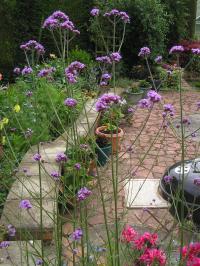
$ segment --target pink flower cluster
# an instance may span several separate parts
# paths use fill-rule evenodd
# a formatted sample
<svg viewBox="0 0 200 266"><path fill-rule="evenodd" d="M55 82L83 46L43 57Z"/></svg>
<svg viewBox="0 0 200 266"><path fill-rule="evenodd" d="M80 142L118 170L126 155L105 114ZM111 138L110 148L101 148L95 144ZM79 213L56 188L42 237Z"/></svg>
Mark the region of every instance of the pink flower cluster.
<svg viewBox="0 0 200 266"><path fill-rule="evenodd" d="M70 21L69 17L64 13L60 11L56 11L51 15L44 21L43 28L49 28L47 29L52 30L60 28L64 30L68 30L74 33L79 34L80 34L80 31L76 30L74 25L72 21Z"/></svg>
<svg viewBox="0 0 200 266"><path fill-rule="evenodd" d="M200 264L200 243L198 242L194 242L196 243L192 243L188 246L184 246L181 251L182 255L182 257L184 265L191 266L199 266Z"/></svg>
<svg viewBox="0 0 200 266"><path fill-rule="evenodd" d="M85 68L85 64L81 63L77 61L75 61L71 63L65 70L65 75L68 81L68 82L72 84L77 82L78 72L79 71Z"/></svg>
<svg viewBox="0 0 200 266"><path fill-rule="evenodd" d="M95 106L97 112L105 111L107 109L114 103L116 104L120 102L121 98L121 97L115 94L111 93L106 93L104 94L100 97L98 99Z"/></svg>
<svg viewBox="0 0 200 266"><path fill-rule="evenodd" d="M134 258L139 262L140 262L145 265L150 266L157 265L162 266L166 265L166 257L165 253L161 250L157 248L158 235L156 234L152 234L146 231L143 235L139 235L131 226L127 225L123 230L121 234L121 241L130 245L132 249L134 249L138 251L138 258Z"/></svg>
<svg viewBox="0 0 200 266"><path fill-rule="evenodd" d="M45 53L45 49L44 49L43 45L42 45L36 41L34 40L29 40L27 43L20 45L20 48L25 51L35 51L39 54L41 55Z"/></svg>

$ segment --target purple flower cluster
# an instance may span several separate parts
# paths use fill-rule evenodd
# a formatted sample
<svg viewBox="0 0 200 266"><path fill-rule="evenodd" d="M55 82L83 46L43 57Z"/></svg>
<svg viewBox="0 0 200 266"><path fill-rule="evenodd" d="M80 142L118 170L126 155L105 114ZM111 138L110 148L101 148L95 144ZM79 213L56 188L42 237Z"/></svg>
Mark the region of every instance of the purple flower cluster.
<svg viewBox="0 0 200 266"><path fill-rule="evenodd" d="M76 170L80 170L81 168L81 164L80 163L76 163L74 166L74 167Z"/></svg>
<svg viewBox="0 0 200 266"><path fill-rule="evenodd" d="M155 103L161 101L161 97L162 99L161 95L159 95L156 91L152 90L150 90L147 95L149 100L153 103Z"/></svg>
<svg viewBox="0 0 200 266"><path fill-rule="evenodd" d="M122 58L122 57L119 52L115 52L111 53L110 57L113 62L119 62Z"/></svg>
<svg viewBox="0 0 200 266"><path fill-rule="evenodd" d="M149 108L153 105L152 104L149 99L141 99L138 104L139 107L143 109Z"/></svg>
<svg viewBox="0 0 200 266"><path fill-rule="evenodd" d="M14 237L16 233L16 229L13 225L9 224L7 227L8 231L8 235L11 237Z"/></svg>
<svg viewBox="0 0 200 266"><path fill-rule="evenodd" d="M174 177L167 175L165 176L163 177L165 178L163 178L166 184L167 183L172 183L170 182L174 179L172 178Z"/></svg>
<svg viewBox="0 0 200 266"><path fill-rule="evenodd" d="M20 208L23 209L31 209L32 207L32 206L29 200L24 199L24 200L21 201L19 205Z"/></svg>
<svg viewBox="0 0 200 266"><path fill-rule="evenodd" d="M14 74L19 75L21 73L21 69L19 67L15 67L13 71Z"/></svg>
<svg viewBox="0 0 200 266"><path fill-rule="evenodd" d="M51 74L56 71L55 67L48 67L50 68L45 68L39 71L38 76L38 77L42 77L40 78L45 77L46 77L50 75Z"/></svg>
<svg viewBox="0 0 200 266"><path fill-rule="evenodd" d="M80 31L76 30L74 25L72 21L70 21L69 17L64 13L60 11L56 11L51 15L44 21L43 28L48 28L46 29L52 30L60 28L64 30L68 30L74 33L79 34L80 34Z"/></svg>
<svg viewBox="0 0 200 266"><path fill-rule="evenodd" d="M130 23L130 18L128 14L126 12L117 10L118 9L114 9L109 12L107 12L103 15L106 17L109 17L114 16L118 17L125 23Z"/></svg>
<svg viewBox="0 0 200 266"><path fill-rule="evenodd" d="M41 155L37 153L33 156L33 159L36 161L40 161L41 157Z"/></svg>
<svg viewBox="0 0 200 266"><path fill-rule="evenodd" d="M163 106L164 112L163 113L163 117L166 117L168 113L172 118L174 115L174 108L172 104L166 104Z"/></svg>
<svg viewBox="0 0 200 266"><path fill-rule="evenodd" d="M43 260L41 259L36 259L35 264L38 265L43 265Z"/></svg>
<svg viewBox="0 0 200 266"><path fill-rule="evenodd" d="M7 241L4 241L0 242L0 249L4 248L8 248L10 245L11 244Z"/></svg>
<svg viewBox="0 0 200 266"><path fill-rule="evenodd" d="M82 201L89 197L92 193L88 188L84 187L82 188L78 191L77 196L78 201Z"/></svg>
<svg viewBox="0 0 200 266"><path fill-rule="evenodd" d="M25 51L35 51L40 55L44 54L45 52L44 46L37 42L38 41L33 40L29 40L27 43L20 45L20 48Z"/></svg>
<svg viewBox="0 0 200 266"><path fill-rule="evenodd" d="M100 85L103 86L107 86L108 85L108 81L111 79L111 75L107 73L104 73L101 78L101 82Z"/></svg>
<svg viewBox="0 0 200 266"><path fill-rule="evenodd" d="M174 46L170 49L169 54L180 53L180 52L184 52L184 47L180 45L176 46Z"/></svg>
<svg viewBox="0 0 200 266"><path fill-rule="evenodd" d="M77 61L75 61L71 63L65 70L65 74L67 79L69 83L73 83L72 84L77 82L78 71L80 71L85 68L85 64L82 63Z"/></svg>
<svg viewBox="0 0 200 266"><path fill-rule="evenodd" d="M90 13L92 17L93 16L94 17L99 16L100 10L97 8L93 8Z"/></svg>
<svg viewBox="0 0 200 266"><path fill-rule="evenodd" d="M33 94L33 92L31 91L27 91L26 94L27 97L31 97Z"/></svg>
<svg viewBox="0 0 200 266"><path fill-rule="evenodd" d="M83 235L83 231L79 228L75 230L71 235L72 240L76 241L81 239Z"/></svg>
<svg viewBox="0 0 200 266"><path fill-rule="evenodd" d="M150 49L148 47L145 47L141 48L139 53L138 56L142 57L146 57L150 55L151 53Z"/></svg>
<svg viewBox="0 0 200 266"><path fill-rule="evenodd" d="M64 153L58 153L56 156L56 160L55 158L56 162L60 163L61 162L65 162L69 159L68 158Z"/></svg>
<svg viewBox="0 0 200 266"><path fill-rule="evenodd" d="M77 100L72 98L68 98L64 101L64 105L70 107L75 107L77 104Z"/></svg>
<svg viewBox="0 0 200 266"><path fill-rule="evenodd" d="M34 70L30 67L25 66L22 70L21 72L23 76L26 75L31 74L33 71Z"/></svg>
<svg viewBox="0 0 200 266"><path fill-rule="evenodd" d="M51 176L52 177L53 177L55 181L58 181L60 178L60 174L56 171L52 171Z"/></svg>
<svg viewBox="0 0 200 266"><path fill-rule="evenodd" d="M115 103L116 104L120 102L121 98L120 96L110 93L106 93L104 94L100 97L98 99L95 106L97 112L103 111L109 108L111 104Z"/></svg>
<svg viewBox="0 0 200 266"><path fill-rule="evenodd" d="M157 63L161 63L163 58L161 57L163 56L157 56L154 61Z"/></svg>
<svg viewBox="0 0 200 266"><path fill-rule="evenodd" d="M194 184L198 186L200 186L200 178L195 178L194 180Z"/></svg>
<svg viewBox="0 0 200 266"><path fill-rule="evenodd" d="M96 57L96 61L102 63L111 64L112 63L111 60L109 56L103 56L99 57Z"/></svg>
<svg viewBox="0 0 200 266"><path fill-rule="evenodd" d="M183 118L182 121L182 123L189 126L191 123L189 119L187 118Z"/></svg>
<svg viewBox="0 0 200 266"><path fill-rule="evenodd" d="M200 53L200 49L198 48L195 48L191 49L192 53L196 55L199 55Z"/></svg>

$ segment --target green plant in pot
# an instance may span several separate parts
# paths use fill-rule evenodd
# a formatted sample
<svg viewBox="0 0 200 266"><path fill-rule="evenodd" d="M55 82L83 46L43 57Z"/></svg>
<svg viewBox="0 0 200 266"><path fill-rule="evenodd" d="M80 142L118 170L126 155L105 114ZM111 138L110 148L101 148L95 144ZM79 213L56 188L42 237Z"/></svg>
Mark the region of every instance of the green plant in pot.
<svg viewBox="0 0 200 266"><path fill-rule="evenodd" d="M137 85L133 85L132 87L128 88L125 92L125 96L126 100L130 105L134 105L138 103L138 101L142 99L143 97L144 91Z"/></svg>
<svg viewBox="0 0 200 266"><path fill-rule="evenodd" d="M98 137L96 140L96 145L97 143L95 151L97 156L97 162L99 166L104 166L107 162L112 152L112 146L110 142L105 138Z"/></svg>

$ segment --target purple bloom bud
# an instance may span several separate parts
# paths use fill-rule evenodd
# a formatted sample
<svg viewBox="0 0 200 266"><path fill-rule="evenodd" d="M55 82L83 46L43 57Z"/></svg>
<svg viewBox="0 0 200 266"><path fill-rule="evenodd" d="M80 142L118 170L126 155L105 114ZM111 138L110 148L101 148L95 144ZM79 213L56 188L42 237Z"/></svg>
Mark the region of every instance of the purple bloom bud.
<svg viewBox="0 0 200 266"><path fill-rule="evenodd" d="M66 21L62 23L60 24L62 25L60 25L62 29L73 31L75 29L74 25L72 21L68 20L69 21Z"/></svg>
<svg viewBox="0 0 200 266"><path fill-rule="evenodd" d="M200 53L200 49L198 48L194 49L191 49L192 53L196 55L199 55Z"/></svg>
<svg viewBox="0 0 200 266"><path fill-rule="evenodd" d="M100 84L100 86L104 87L102 86L107 86L109 84L105 81L101 81Z"/></svg>
<svg viewBox="0 0 200 266"><path fill-rule="evenodd" d="M157 63L161 63L162 59L162 56L157 56L154 61Z"/></svg>
<svg viewBox="0 0 200 266"><path fill-rule="evenodd" d="M27 75L32 73L33 71L34 70L30 67L25 66L22 70L22 72L21 70L22 75Z"/></svg>
<svg viewBox="0 0 200 266"><path fill-rule="evenodd" d="M130 23L130 19L129 15L125 12L124 13L123 11L119 13L119 15L124 22L125 23Z"/></svg>
<svg viewBox="0 0 200 266"><path fill-rule="evenodd" d="M18 75L22 72L21 71L19 67L15 67L17 68L14 68L13 72Z"/></svg>
<svg viewBox="0 0 200 266"><path fill-rule="evenodd" d="M24 209L28 209L32 208L32 206L30 202L31 201L24 199L26 200L22 200L19 205L19 208Z"/></svg>
<svg viewBox="0 0 200 266"><path fill-rule="evenodd" d="M161 101L161 97L162 99L161 95L159 95L156 91L150 90L147 95L149 99L152 103L155 103Z"/></svg>
<svg viewBox="0 0 200 266"><path fill-rule="evenodd" d="M111 12L107 12L103 15L106 16L108 17L109 16L116 16L120 14L120 11L116 9L112 9L114 10L109 11Z"/></svg>
<svg viewBox="0 0 200 266"><path fill-rule="evenodd" d="M56 182L57 181L60 179L60 175L57 171L53 171L51 174L51 178L52 176Z"/></svg>
<svg viewBox="0 0 200 266"><path fill-rule="evenodd" d="M134 111L135 110L131 107L129 107L127 111L129 112L127 113L133 113Z"/></svg>
<svg viewBox="0 0 200 266"><path fill-rule="evenodd" d="M111 60L115 62L119 62L122 58L122 57L119 52L113 52L110 56Z"/></svg>
<svg viewBox="0 0 200 266"><path fill-rule="evenodd" d="M13 225L9 224L7 227L8 231L8 235L11 237L14 237L16 233L16 229Z"/></svg>
<svg viewBox="0 0 200 266"><path fill-rule="evenodd" d="M85 187L82 188L78 191L77 196L78 201L82 201L89 197L92 193L90 190Z"/></svg>
<svg viewBox="0 0 200 266"><path fill-rule="evenodd" d="M72 240L76 241L81 239L83 235L83 231L79 228L80 229L77 229L73 232L71 236Z"/></svg>
<svg viewBox="0 0 200 266"><path fill-rule="evenodd" d="M184 52L184 47L180 45L176 46L174 46L170 49L169 54L177 53Z"/></svg>
<svg viewBox="0 0 200 266"><path fill-rule="evenodd" d="M183 125L184 124L190 125L191 123L189 119L187 118L183 118L182 121Z"/></svg>
<svg viewBox="0 0 200 266"><path fill-rule="evenodd" d="M41 155L37 153L33 156L33 159L36 161L40 161L41 157Z"/></svg>
<svg viewBox="0 0 200 266"><path fill-rule="evenodd" d="M94 17L99 16L99 14L100 10L97 8L93 8L90 13L92 17L93 15Z"/></svg>
<svg viewBox="0 0 200 266"><path fill-rule="evenodd" d="M102 63L111 64L112 63L110 57L106 56L102 56L100 57L96 57L96 61Z"/></svg>
<svg viewBox="0 0 200 266"><path fill-rule="evenodd" d="M35 51L39 54L44 54L45 52L44 46L37 42L38 41L33 40L29 40L27 43L20 45L20 47L22 50L29 51Z"/></svg>
<svg viewBox="0 0 200 266"><path fill-rule="evenodd" d="M75 107L77 104L77 100L76 100L72 98L68 98L64 101L64 105L70 107Z"/></svg>
<svg viewBox="0 0 200 266"><path fill-rule="evenodd" d="M0 249L4 248L8 248L10 245L11 244L7 241L4 241L0 242Z"/></svg>
<svg viewBox="0 0 200 266"><path fill-rule="evenodd" d="M39 77L46 77L53 73L53 71L54 73L56 69L53 67L49 67L51 68L46 68L39 71L38 76Z"/></svg>
<svg viewBox="0 0 200 266"><path fill-rule="evenodd" d="M196 137L197 135L197 133L193 132L191 135L191 137Z"/></svg>
<svg viewBox="0 0 200 266"><path fill-rule="evenodd" d="M68 159L68 157L63 153L58 153L56 156L56 162L66 162Z"/></svg>
<svg viewBox="0 0 200 266"><path fill-rule="evenodd" d="M143 57L148 57L146 56L150 55L151 52L149 48L148 47L144 47L142 48L141 48L139 53L138 56Z"/></svg>
<svg viewBox="0 0 200 266"><path fill-rule="evenodd" d="M59 27L59 21L56 19L51 18L53 17L49 17L44 21L43 28L46 28L52 30Z"/></svg>
<svg viewBox="0 0 200 266"><path fill-rule="evenodd" d="M168 175L164 176L163 178L166 184L167 183L171 183L173 179L173 177Z"/></svg>
<svg viewBox="0 0 200 266"><path fill-rule="evenodd" d="M194 184L198 186L200 186L200 178L195 178L194 180Z"/></svg>
<svg viewBox="0 0 200 266"><path fill-rule="evenodd" d="M80 170L81 168L81 164L80 163L76 163L74 166L74 167L76 170Z"/></svg>
<svg viewBox="0 0 200 266"><path fill-rule="evenodd" d="M170 112L168 113L174 112L174 108L172 104L165 104L163 107L165 112Z"/></svg>
<svg viewBox="0 0 200 266"><path fill-rule="evenodd" d="M33 92L31 91L27 91L26 94L27 97L31 97L33 94Z"/></svg>
<svg viewBox="0 0 200 266"><path fill-rule="evenodd" d="M55 11L52 15L51 14L52 18L56 19L65 20L69 20L69 17L63 12L59 10L57 11Z"/></svg>
<svg viewBox="0 0 200 266"><path fill-rule="evenodd" d="M104 73L102 76L102 80L110 80L111 79L111 75L107 73Z"/></svg>

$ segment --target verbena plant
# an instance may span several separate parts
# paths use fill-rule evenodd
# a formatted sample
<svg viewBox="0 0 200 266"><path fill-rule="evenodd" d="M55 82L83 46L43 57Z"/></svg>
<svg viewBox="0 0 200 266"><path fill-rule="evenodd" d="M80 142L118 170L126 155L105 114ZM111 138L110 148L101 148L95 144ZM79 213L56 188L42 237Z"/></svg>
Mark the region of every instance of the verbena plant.
<svg viewBox="0 0 200 266"><path fill-rule="evenodd" d="M120 193L124 186L123 181L131 179L132 166L122 178L119 173L120 167L120 162L122 155L130 152L143 130L136 136L128 148L122 153L118 150L116 154L112 154L106 170L97 166L95 151L96 145L93 134L89 134L84 138L80 138L76 121L78 107L81 103L85 111L85 101L75 93L74 87L70 84L78 84L79 78L79 73L87 67L84 63L77 61L69 62L69 45L74 36L79 33L67 15L60 11L56 11L44 22L43 27L49 29L55 42L61 60L60 73L63 73L62 86L64 90L64 100L54 91L54 81L53 77L56 70L52 65L39 70L35 68L34 54L38 57L44 54L44 47L36 41L30 41L22 45L27 61L27 65L23 70L15 69L15 73L26 76L34 93L39 92L32 103L36 108L38 114L35 118L36 122L41 124L40 117L44 115L47 123L55 116L56 125L51 130L56 137L59 127L66 132L66 152L56 154L55 161L63 171L53 171L49 176L54 182L57 207L55 212L51 217L55 225L54 240L54 249L55 255L51 259L46 253L46 248L43 242L40 250L34 250L33 254L27 250L26 257L31 257L36 265L79 265L91 266L95 265L118 266L144 265L148 266L173 265L172 256L173 247L171 241L165 243L165 247L160 248L157 234L153 232L138 233L131 225L126 225L125 219L127 211L125 207L119 212L119 201ZM105 56L96 58L98 62L102 63L103 74L100 82L108 82L112 77L115 88L115 64L121 60L120 49L123 43L125 30L119 47L116 51L115 39L117 23L124 23L124 29L130 19L127 13L115 9L103 14L113 27L113 49L111 53L107 48ZM148 110L144 125L148 120L155 105L159 105L163 111L161 125L153 140L154 143L163 129L172 125L171 120L174 115L174 107L170 104L164 104L161 95L157 92L157 88L152 75L148 59L151 52L148 47L142 47L138 55L146 61L154 89L149 91L146 98L140 101L137 108L143 108ZM199 265L199 257L200 243L187 243L184 247L184 230L186 225L183 209L177 223L181 233L180 249L175 265ZM124 99L114 94L109 93L100 96L95 106L97 112L103 113L108 112L112 121L112 110ZM42 237L44 226L43 222L42 171L44 167L39 143L32 160L38 163L39 173L39 191L40 219L38 226ZM23 116L23 99L19 105L18 101L11 107L15 120L22 132L27 134L26 143L31 146L31 137L33 133L30 129L25 132ZM179 66L179 88L181 119L181 142L182 166L184 169L185 152L185 142L184 128L181 78L183 71ZM20 160L14 148L15 142L8 136L6 128L9 122L5 116L1 121L3 132L12 156L19 162ZM96 210L100 205L103 216L103 223L100 231L88 221L92 215L96 215ZM29 215L33 204L27 199L21 199L19 207ZM15 235L16 231L12 224L3 231L3 235L7 234L11 238ZM176 55L179 63L179 54L184 50L182 46L174 46L169 52ZM96 177L91 177L88 170L91 160L96 167ZM40 98L44 91L40 87L45 89L45 96L51 100L43 106L43 102ZM95 7L90 14L97 19L101 11ZM7 249L11 243L7 241L0 241L1 249ZM151 142L148 151L144 153L139 164L141 165L153 146ZM66 222L71 227L67 235L63 230L63 226ZM112 66L112 76L105 71L106 66ZM120 116L118 117L114 126L118 129ZM200 54L200 49L193 49L193 54ZM113 205L113 213L108 212L109 205ZM68 248L66 258L61 252ZM170 183L172 177L165 177L166 182ZM67 125L63 120L66 111ZM46 117L45 108L51 110L50 115L48 110ZM181 199L184 203L184 195L182 191ZM187 177L182 174L182 182ZM54 100L58 97L59 106ZM23 178L27 178L26 171ZM29 218L34 220L34 215ZM25 235L29 236L28 230ZM40 81L38 77L45 80ZM30 91L28 96L32 96ZM173 200L177 200L176 195Z"/></svg>

